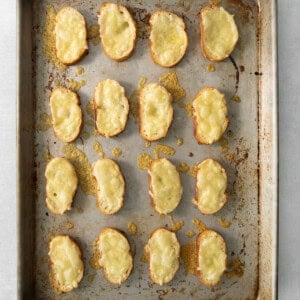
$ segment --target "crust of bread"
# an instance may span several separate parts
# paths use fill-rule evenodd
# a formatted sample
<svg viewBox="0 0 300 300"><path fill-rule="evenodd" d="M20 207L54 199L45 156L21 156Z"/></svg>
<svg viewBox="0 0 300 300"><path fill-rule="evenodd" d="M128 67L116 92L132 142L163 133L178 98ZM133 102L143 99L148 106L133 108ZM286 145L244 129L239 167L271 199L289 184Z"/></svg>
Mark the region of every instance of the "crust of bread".
<svg viewBox="0 0 300 300"><path fill-rule="evenodd" d="M84 56L88 54L88 53L87 32L85 18L75 9L71 7L63 7L63 8L59 10L56 16L55 34L56 38L56 55L57 57L63 64L68 65L72 65L76 63L81 60ZM84 34L85 45L84 45L80 51L77 56L76 56L71 59L67 59L63 57L58 48L58 34L57 36L58 25L60 21L61 15L68 12L72 12L78 14L77 16L79 16ZM73 45L69 47L74 49L74 44L71 44ZM76 26L80 23L76 22Z"/></svg>
<svg viewBox="0 0 300 300"><path fill-rule="evenodd" d="M129 110L129 104L128 100L125 95L125 89L117 81L110 79L105 79L107 80L100 81L95 88L93 104L94 104L94 112L97 131L103 136L108 137L116 136L125 130L128 118ZM107 95L110 88L114 92L107 96ZM101 102L101 107L102 109L98 108L97 102ZM115 98L118 92L119 97ZM108 128L103 128L104 124ZM116 121L120 124L115 125ZM103 96L103 92L106 96L106 97ZM105 113L108 115L105 117ZM112 127L115 130L111 130ZM109 100L109 103L106 101ZM105 122L102 121L105 119ZM122 122L120 121L122 118Z"/></svg>
<svg viewBox="0 0 300 300"><path fill-rule="evenodd" d="M77 190L78 180L75 169L71 163L65 158L55 157L48 162L45 170L46 184L46 204L49 210L53 213L62 215L66 211L71 209L72 203ZM50 169L54 163L59 164L60 162L64 164L69 167L68 172L63 174L61 170L59 173L59 178L57 179L60 185L57 190L53 190L52 186L49 186L51 181L51 177L53 170ZM69 200L66 206L62 209L58 208L58 203L54 203L58 196L56 192L61 192L65 186L60 186L66 182L65 188L70 188L72 181L74 186L69 196ZM63 179L68 178L68 183Z"/></svg>
<svg viewBox="0 0 300 300"><path fill-rule="evenodd" d="M98 11L98 23L100 27L100 35L103 52L104 52L106 56L115 61L119 62L123 61L127 59L133 54L135 47L137 39L137 26L135 21L125 6L118 4L104 2L100 7ZM106 27L100 23L102 23L100 19L102 14L105 9L109 7L115 7L124 14L127 14L128 20L127 18L128 24L130 23L134 32L131 41L131 46L126 52L121 55L113 55L106 45L103 42L103 35L102 28Z"/></svg>
<svg viewBox="0 0 300 300"><path fill-rule="evenodd" d="M124 234L124 233L117 229L108 227L106 228L105 228L100 232L96 241L96 248L98 252L100 261L99 262L100 265L103 269L104 274L107 280L114 284L120 285L121 284L125 281L126 281L129 276L132 272L133 268L133 259L131 251L131 248L129 243L128 240ZM109 273L109 272L105 266L101 263L101 259L103 255L103 254L99 248L101 247L99 245L101 236L109 232L112 232L118 234L125 239L128 245L128 252L124 253L120 253L119 257L123 257L127 254L130 261L129 264L127 271L119 280L115 280Z"/></svg>
<svg viewBox="0 0 300 300"><path fill-rule="evenodd" d="M117 163L113 160L106 158L102 158L93 163L93 174L96 184L97 188L96 193L96 201L98 209L103 213L107 215L111 215L116 213L123 207L125 190L125 181L120 169ZM106 163L106 164L105 168L109 167L107 171L101 175L103 175L110 176L105 178L107 181L107 179L111 181L112 177L116 180L118 180L118 183L114 182L113 186L109 186L110 189L114 187L119 188L120 190L117 196L115 193L112 197L116 197L116 196L120 197L118 205L114 208L107 208L103 207L103 201L104 201L100 195L101 191L100 183L97 179L96 168L97 168L99 163ZM114 174L109 173L110 170L111 172L114 168L115 171ZM113 199L109 198L111 199L109 199L105 201L110 201ZM104 178L104 176L100 177ZM103 181L101 184L103 185Z"/></svg>
<svg viewBox="0 0 300 300"><path fill-rule="evenodd" d="M162 138L166 136L169 128L173 120L173 116L172 97L170 93L162 86L156 83L149 83L142 88L140 92L139 101L139 116L140 114L139 123L139 130L140 134L145 140L150 141L154 141ZM157 120L157 105L155 109L153 109L153 104L151 110L155 110L155 114L156 114L155 118L148 113L147 118L153 118L153 124L147 124L147 120L145 120L144 112L146 104L145 99L146 93L150 92L147 90L154 91L154 90L158 91L160 90L164 95L164 100L167 112L160 112L160 120ZM147 135L145 126L153 129L153 125L157 125L156 126L155 130L159 130L162 132L157 133L156 131ZM151 97L151 102L157 101L155 97ZM163 103L161 98L160 105ZM159 122L164 123L159 125L158 121ZM149 106L149 100L147 104Z"/></svg>
<svg viewBox="0 0 300 300"><path fill-rule="evenodd" d="M175 210L179 204L181 199L182 193L182 187L181 183L180 176L174 165L168 160L164 158L160 158L160 159L153 160L148 170L149 178L149 193L151 202L151 206L160 214L164 215L169 213ZM164 198L164 199L172 201L174 196L175 198L174 205L170 208L165 208L159 207L158 203L159 199L155 199L153 184L153 176L155 176L155 174L152 175L153 170L157 164L160 164L166 162L167 164L167 168L169 168L174 169L171 171L174 171L172 175L168 174L169 176L169 181L172 180L171 184L165 192L167 195L162 197ZM173 192L176 186L178 195L174 195L174 193ZM172 197L172 199L167 199L168 195ZM166 183L162 183L166 188ZM176 178L173 177L175 176Z"/></svg>
<svg viewBox="0 0 300 300"><path fill-rule="evenodd" d="M161 10L155 12L151 14L150 21L150 34L149 41L150 53L153 61L157 64L164 67L172 67L179 63L183 58L186 52L188 45L188 38L187 34L185 30L185 24L182 18L181 18L175 14L168 11ZM158 57L154 48L155 48L153 40L154 25L154 18L162 15L167 15L175 19L175 23L176 22L180 23L180 28L182 29L182 33L184 37L184 41L182 45L183 49L181 50L179 55L177 58L175 57L168 62L164 62L160 59ZM178 49L179 45L175 45L171 47L173 48L171 49ZM164 44L166 44L166 40L164 36ZM159 44L162 45L162 43ZM174 57L174 52L173 55Z"/></svg>
<svg viewBox="0 0 300 300"><path fill-rule="evenodd" d="M82 252L80 248L76 242L71 238L67 235L58 235L51 239L49 243L49 247L50 267L50 271L49 276L50 282L57 293L63 293L68 292L72 290L77 287L83 276L84 270L84 264L82 260ZM53 257L51 257L52 243L53 245L54 240L58 240L56 239L67 239L71 244L74 248L74 250L78 259L79 265L78 275L74 283L73 281L71 286L64 286L62 285L57 277L58 277L57 273L55 271L55 262L53 261ZM69 258L71 257L70 253L75 254L69 251L68 259Z"/></svg>
<svg viewBox="0 0 300 300"><path fill-rule="evenodd" d="M193 109L194 129L194 135L197 141L201 144L212 144L220 139L226 130L228 126L229 122L227 108L226 100L224 94L221 93L216 89L212 87L203 87L198 93L193 101ZM220 133L216 136L215 137L208 140L208 139L203 136L198 132L200 127L199 123L197 119L199 116L196 111L194 106L196 102L203 92L212 92L215 91L222 97L222 103L223 107L222 110L224 113L224 119L220 129ZM209 104L212 105L212 102Z"/></svg>
<svg viewBox="0 0 300 300"><path fill-rule="evenodd" d="M218 57L215 53L215 55L209 54L206 48L205 39L205 32L203 18L203 14L210 10L217 9L224 9L225 12L229 15L229 14L224 8L214 4L209 4L202 7L199 14L200 32L200 44L203 56L208 59L216 62L221 61L227 58L233 51L237 42L238 38L238 33L236 25L234 19L232 19L234 23L236 29L236 33L237 35L236 40L231 46L229 50L224 53L224 55Z"/></svg>
<svg viewBox="0 0 300 300"><path fill-rule="evenodd" d="M208 287L212 287L218 284L221 280L222 276L226 269L227 259L226 249L227 249L225 240L224 239L220 234L213 230L206 230L204 231L198 235L196 242L197 252L197 269L196 274L198 278L204 285ZM209 238L212 234L213 235L220 239L222 252L226 253L225 254L224 263L225 267L222 271L220 275L213 281L207 280L205 276L201 270L201 266L199 261L199 257L201 249L201 245L205 239Z"/></svg>
<svg viewBox="0 0 300 300"><path fill-rule="evenodd" d="M154 282L157 284L162 285L167 283L171 281L174 277L179 268L180 245L175 233L171 231L161 227L153 231L150 235L150 237L146 246L149 254L149 276L152 280ZM157 279L151 267L151 265L152 253L150 244L155 235L161 233L161 231L166 232L167 232L174 237L175 235L175 239L176 249L172 248L169 253L170 255L171 251L174 254L175 264L173 269L167 278L160 280ZM166 264L166 266L171 266L168 264ZM174 245L171 246L174 247Z"/></svg>
<svg viewBox="0 0 300 300"><path fill-rule="evenodd" d="M195 203L197 206L200 212L204 215L209 215L214 214L221 210L228 201L228 195L225 189L224 198L220 206L216 210L212 211L205 210L198 202L199 194L200 192L198 188L198 173L201 166L207 162L211 161L219 167L221 168L222 175L224 175L226 180L226 190L227 188L227 176L226 171L218 161L214 160L209 158L202 161L197 167L197 172L195 190Z"/></svg>
<svg viewBox="0 0 300 300"><path fill-rule="evenodd" d="M59 88L54 89L51 94L50 97L50 106L52 117L52 124L55 137L63 142L69 143L70 142L74 141L78 136L83 126L83 116L82 111L80 105L80 100L78 94L66 88L62 87L57 87ZM54 98L57 93L65 94L69 94L73 99L72 103L70 103L69 107L65 109L66 110L62 113L66 116L65 117L63 121L59 121L57 122L61 124L55 124L56 122L56 118L54 106ZM79 122L75 124L75 128L72 127L71 133L66 136L65 135L60 133L60 129L65 130L63 129L68 128L70 127L65 125L67 124L61 122L68 120L69 120L69 124L71 122L70 117L70 105L71 105L77 108L76 112L79 113ZM58 106L60 110L62 107L61 102ZM73 118L75 116L74 112L73 114ZM58 127L61 126L61 128Z"/></svg>

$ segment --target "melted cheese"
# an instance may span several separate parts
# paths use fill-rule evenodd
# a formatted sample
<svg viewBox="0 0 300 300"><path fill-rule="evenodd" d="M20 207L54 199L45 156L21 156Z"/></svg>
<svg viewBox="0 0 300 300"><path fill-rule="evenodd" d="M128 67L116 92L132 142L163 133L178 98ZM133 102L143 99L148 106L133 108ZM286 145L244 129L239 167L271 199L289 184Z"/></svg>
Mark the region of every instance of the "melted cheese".
<svg viewBox="0 0 300 300"><path fill-rule="evenodd" d="M150 176L150 189L149 193L153 201L155 210L161 214L166 214L172 212L178 205L180 201L182 194L182 188L179 175L175 166L171 162L166 159L158 159L153 162L148 172Z"/></svg>
<svg viewBox="0 0 300 300"><path fill-rule="evenodd" d="M226 262L227 258L226 251L226 246L224 241L222 237L217 233L211 230L207 230L202 233L199 237L198 269L201 275L201 277L205 284L211 285L215 285L219 280L222 275L226 269Z"/></svg>
<svg viewBox="0 0 300 300"><path fill-rule="evenodd" d="M71 64L77 61L86 51L88 47L86 39L87 37L86 26L84 18L79 12L71 7L64 7L57 13L56 20L55 30L56 42L56 50L58 59L63 63L67 64Z"/></svg>
<svg viewBox="0 0 300 300"><path fill-rule="evenodd" d="M109 228L103 230L100 234L97 243L98 250L100 254L100 266L104 268L105 275L109 281L116 284L120 284L126 280L130 274L133 267L133 260L130 252L130 248L129 244L127 240L119 231Z"/></svg>
<svg viewBox="0 0 300 300"><path fill-rule="evenodd" d="M51 160L47 165L45 173L46 181L46 203L48 208L54 213L59 214L63 214L66 210L70 210L74 195L77 188L78 181L75 170L71 163L65 158L56 157Z"/></svg>
<svg viewBox="0 0 300 300"><path fill-rule="evenodd" d="M79 105L79 100L77 94L67 89L63 88L57 88L51 93L50 100L50 106L52 114L52 119L54 132L57 138L64 142L70 142L74 140L78 135L80 131L82 123L82 113L81 109Z"/></svg>
<svg viewBox="0 0 300 300"><path fill-rule="evenodd" d="M133 49L135 45L136 35L136 28L135 23L133 19L128 11L124 6L111 3L104 3L100 8L98 17L98 21L100 28L100 35L103 48L106 54L111 58L115 60L122 60L129 56Z"/></svg>
<svg viewBox="0 0 300 300"><path fill-rule="evenodd" d="M219 163L211 159L207 159L198 165L197 177L196 190L196 202L200 211L205 214L212 214L217 212L223 207L227 200L226 190L227 186L227 177L225 171Z"/></svg>
<svg viewBox="0 0 300 300"><path fill-rule="evenodd" d="M84 266L83 262L81 258L81 252L79 248L75 242L71 240L68 236L55 236L51 241L49 247L49 255L51 263L51 274L55 287L60 291L69 291L77 287L83 276Z"/></svg>
<svg viewBox="0 0 300 300"><path fill-rule="evenodd" d="M96 86L95 91L94 101L96 112L96 124L98 132L102 135L108 137L116 135L123 131L126 125L129 110L129 106L127 98L125 96L125 91L123 87L119 83L111 79L107 79L102 81Z"/></svg>
<svg viewBox="0 0 300 300"><path fill-rule="evenodd" d="M193 113L195 125L195 135L197 139L200 143L211 144L216 141L219 140L225 131L228 125L226 101L224 95L220 93L216 88L206 87L201 90L193 101L192 105L193 109Z"/></svg>
<svg viewBox="0 0 300 300"><path fill-rule="evenodd" d="M140 95L140 132L143 137L147 140L152 141L159 139L166 136L169 127L172 121L173 115L172 99L170 93L163 87L158 84L154 83L150 83L143 88Z"/></svg>
<svg viewBox="0 0 300 300"><path fill-rule="evenodd" d="M160 285L167 283L172 280L176 273L179 267L179 263L180 245L177 239L176 234L172 232L162 228L160 228L154 232L149 240L148 245L148 249L150 257L150 276L154 282Z"/></svg>
<svg viewBox="0 0 300 300"><path fill-rule="evenodd" d="M226 58L230 55L233 50L238 39L238 32L237 27L234 20L234 16L229 14L223 7L213 6L207 6L202 9L200 13L201 15L200 17L202 29L201 41L205 56L209 59L218 61Z"/></svg>
<svg viewBox="0 0 300 300"><path fill-rule="evenodd" d="M125 183L122 175L118 165L112 160L108 159L100 159L93 164L93 174L96 179L97 185L97 200L98 206L100 210L107 214L111 214L115 213L122 207L125 188Z"/></svg>
<svg viewBox="0 0 300 300"><path fill-rule="evenodd" d="M188 43L188 39L185 30L185 25L182 19L176 15L172 13L165 11L159 11L151 15L150 22L151 27L150 36L150 41L151 53L153 58L155 62L163 66L168 67L172 66L176 64L181 60L184 55L187 48Z"/></svg>

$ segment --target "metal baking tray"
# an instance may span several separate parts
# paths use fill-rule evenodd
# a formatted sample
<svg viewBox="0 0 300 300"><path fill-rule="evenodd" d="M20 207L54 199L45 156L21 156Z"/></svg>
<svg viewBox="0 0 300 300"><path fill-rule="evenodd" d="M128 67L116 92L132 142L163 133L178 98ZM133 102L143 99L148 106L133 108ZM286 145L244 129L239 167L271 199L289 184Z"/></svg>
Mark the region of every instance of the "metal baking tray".
<svg viewBox="0 0 300 300"><path fill-rule="evenodd" d="M97 10L102 1L58 1L48 0L36 1L18 0L18 65L19 71L18 94L18 259L18 295L20 299L140 299L276 299L277 263L277 115L276 0L223 0L222 5L235 15L240 35L237 46L230 58L215 64L216 72L207 72L207 66L211 63L204 59L200 51L198 17L199 8L207 1L145 1L141 0L117 1L128 6L142 31L132 57L121 63L113 62L104 55L96 38L89 41L89 54L74 66L61 70L49 60L43 49L46 14L51 4L56 10L63 6L70 5L76 8L85 16L88 26L97 23ZM125 88L128 97L132 94L142 76L146 76L149 82L157 82L160 76L171 70L156 66L151 60L145 31L150 12L164 8L184 17L189 39L188 50L183 60L173 68L186 92L185 103L192 99L201 87L211 85L221 90L227 98L230 124L221 142L209 146L197 144L193 136L192 121L181 105L174 104L175 116L167 137L157 142L172 146L176 151L174 156L164 155L176 164L183 162L193 166L208 156L218 160L225 166L229 180L228 187L229 201L221 211L212 216L202 216L191 202L194 194L194 178L187 173L181 173L184 191L181 203L172 215L175 221L184 220L184 227L176 233L182 245L194 240L185 235L187 230L196 230L192 222L193 218L197 218L223 235L228 245L228 271L217 286L211 289L201 285L196 277L186 273L183 261L173 281L162 287L152 283L147 274L147 265L142 261L143 247L152 231L159 226L171 226L170 218L158 216L150 205L148 193L147 172L137 168L137 156L143 152L153 155L156 142L147 147L138 133L138 126L131 115L123 133L116 137L107 139L94 135L86 105L93 96L93 89L100 80L107 78L118 80ZM116 147L122 149L122 155L116 159L125 177L127 186L125 204L120 212L112 216L106 216L98 212L94 195L86 195L80 187L74 201L73 209L62 216L53 215L45 206L45 188L44 171L48 155L63 156L63 143L56 140L47 121L49 95L55 84L67 85L69 77L77 81L85 80L85 85L79 90L85 123L80 136L73 144L84 153L91 164L99 157L92 147L95 141L100 142L107 157L113 157L112 149ZM115 286L106 281L101 271L93 269L89 262L92 256L92 245L100 230L107 225L124 230L135 250L133 273L122 286ZM49 283L48 242L52 234L68 234L76 240L82 249L85 266L85 275L78 288L69 293L57 296ZM133 221L139 229L137 235L130 235L126 226ZM219 218L231 222L231 227L223 228L219 222ZM76 76L78 66L84 67L85 73ZM178 138L183 138L183 145L177 145Z"/></svg>

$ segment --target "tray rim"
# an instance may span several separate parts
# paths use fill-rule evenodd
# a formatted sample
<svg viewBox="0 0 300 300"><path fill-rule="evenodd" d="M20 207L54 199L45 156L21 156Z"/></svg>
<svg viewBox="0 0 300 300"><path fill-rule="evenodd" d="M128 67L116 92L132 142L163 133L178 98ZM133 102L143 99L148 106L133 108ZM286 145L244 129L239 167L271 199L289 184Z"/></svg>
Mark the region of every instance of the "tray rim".
<svg viewBox="0 0 300 300"><path fill-rule="evenodd" d="M257 0L259 7L259 21L266 12L270 18L261 34L263 38L268 38L269 43L268 47L269 51L269 56L268 60L271 64L266 64L262 58L260 53L259 57L260 61L260 71L267 67L272 76L267 79L270 83L267 92L272 95L271 104L271 118L272 134L270 138L271 145L271 149L269 161L272 163L270 169L260 171L260 197L263 190L267 189L271 191L272 209L270 213L272 220L272 227L270 231L272 239L271 252L271 273L267 275L266 282L262 283L261 270L261 266L263 262L260 257L262 244L259 247L259 255L258 290L257 299L264 299L268 298L273 299L277 299L278 279L277 274L278 262L278 93L277 44L277 24L278 20L277 15L277 0L269 0L265 1ZM24 104L22 100L24 94L25 88L23 81L33 80L24 77L24 73L32 75L32 69L27 71L22 51L24 43L23 34L23 14L25 9L32 8L34 1L17 0L17 45L16 49L17 53L17 91L16 95L17 107L16 113L17 129L16 134L17 152L17 176L16 180L17 184L17 216L16 220L17 224L17 295L18 299L24 299L25 295L34 295L34 283L28 279L21 276L29 270L25 270L23 253L26 246L22 237L26 232L24 225L24 219L26 219L26 214L21 208L25 206L22 202L22 182L20 173L24 170L22 157L22 150L25 146L22 128L25 126L34 126L34 119L31 123L25 124L21 114ZM261 182L261 173L273 177L273 184ZM264 80L262 76L259 83L263 89L260 93L264 92ZM262 151L260 147L259 156L259 168L261 169L261 157ZM30 41L30 55L32 52L32 41ZM269 293L264 293L263 288L268 288ZM26 132L31 135L34 140L34 133ZM32 23L26 25L32 29ZM262 42L259 51L264 47ZM33 226L33 222L29 221L29 225ZM262 237L260 231L259 236L260 241ZM27 97L32 96L32 92ZM265 139L262 139L262 145ZM261 119L258 120L260 125ZM30 240L34 239L33 235ZM34 191L30 191L34 195ZM264 205L260 202L260 206ZM29 92L27 87L26 92ZM261 230L259 225L259 231Z"/></svg>

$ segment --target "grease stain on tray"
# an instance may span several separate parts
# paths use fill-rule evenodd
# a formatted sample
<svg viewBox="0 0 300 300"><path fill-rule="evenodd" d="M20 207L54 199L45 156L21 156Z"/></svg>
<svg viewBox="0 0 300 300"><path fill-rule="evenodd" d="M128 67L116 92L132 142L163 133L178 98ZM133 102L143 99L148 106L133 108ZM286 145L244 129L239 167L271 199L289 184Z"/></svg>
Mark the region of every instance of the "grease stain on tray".
<svg viewBox="0 0 300 300"><path fill-rule="evenodd" d="M91 41L94 46L98 45L100 42L100 38L99 25L97 24L91 24L87 29L87 37L88 41Z"/></svg>
<svg viewBox="0 0 300 300"><path fill-rule="evenodd" d="M39 117L39 119L36 124L36 129L40 131L47 131L52 125L52 118L49 114L45 113L41 113Z"/></svg>
<svg viewBox="0 0 300 300"><path fill-rule="evenodd" d="M234 259L228 263L228 269L225 273L225 274L227 278L238 277L242 277L244 274L244 269L245 265L241 260L237 258L238 259Z"/></svg>
<svg viewBox="0 0 300 300"><path fill-rule="evenodd" d="M66 158L70 160L74 167L79 180L79 185L83 192L87 195L94 195L95 193L95 186L92 171L91 165L90 165L86 155L84 152L77 148L75 144L69 143L71 144L66 145L62 148L62 152L63 152Z"/></svg>

